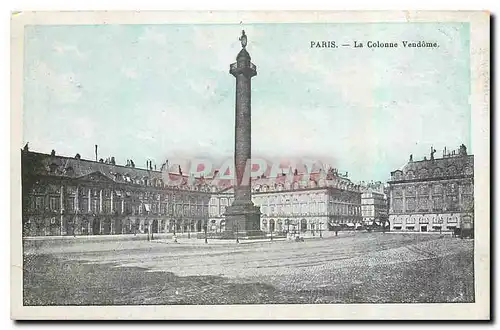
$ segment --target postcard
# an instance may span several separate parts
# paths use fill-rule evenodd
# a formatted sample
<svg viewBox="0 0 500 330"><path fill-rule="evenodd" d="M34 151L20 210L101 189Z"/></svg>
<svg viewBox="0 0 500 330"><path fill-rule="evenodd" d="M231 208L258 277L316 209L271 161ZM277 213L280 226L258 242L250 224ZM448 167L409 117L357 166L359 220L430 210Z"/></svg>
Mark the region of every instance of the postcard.
<svg viewBox="0 0 500 330"><path fill-rule="evenodd" d="M11 318L19 320L105 320L302 319L306 320L413 319L489 320L490 316L490 76L490 16L488 12L382 12L109 12L12 12L11 53Z"/></svg>

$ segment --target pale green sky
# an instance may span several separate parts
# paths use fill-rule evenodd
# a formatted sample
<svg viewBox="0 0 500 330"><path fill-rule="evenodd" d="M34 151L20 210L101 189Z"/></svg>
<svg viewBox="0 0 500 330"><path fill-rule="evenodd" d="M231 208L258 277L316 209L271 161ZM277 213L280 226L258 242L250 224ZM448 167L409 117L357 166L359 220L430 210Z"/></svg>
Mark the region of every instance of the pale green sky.
<svg viewBox="0 0 500 330"><path fill-rule="evenodd" d="M99 25L77 26L30 26L26 28L24 72L24 142L29 141L31 150L49 153L54 148L58 154L70 156L80 153L83 158L94 159L94 144L99 144L100 157L114 156L121 165L131 157L141 168L148 157L158 164L170 158L209 156L219 160L232 156L234 135L234 78L227 72L241 47L238 38L243 27L250 38L247 48L259 73L252 81L252 150L254 157L306 157L326 160L343 171L348 171L353 180L386 180L392 171L402 166L412 153L417 160L427 155L432 144L440 154L444 146L455 149L464 142L470 150L470 120L469 25L454 23L392 23L388 24L312 24L200 25ZM311 40L336 40L339 44L373 40L393 42L426 40L440 43L438 49L349 49L310 49Z"/></svg>

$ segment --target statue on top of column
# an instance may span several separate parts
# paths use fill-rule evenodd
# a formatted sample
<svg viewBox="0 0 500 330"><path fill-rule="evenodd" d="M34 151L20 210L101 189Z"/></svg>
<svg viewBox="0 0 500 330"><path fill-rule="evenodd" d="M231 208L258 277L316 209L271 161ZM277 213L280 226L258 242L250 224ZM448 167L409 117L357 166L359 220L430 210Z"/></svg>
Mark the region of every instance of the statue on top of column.
<svg viewBox="0 0 500 330"><path fill-rule="evenodd" d="M244 30L242 30L242 34L240 38L239 39L241 43L243 49L244 48L245 50L247 43L247 37Z"/></svg>

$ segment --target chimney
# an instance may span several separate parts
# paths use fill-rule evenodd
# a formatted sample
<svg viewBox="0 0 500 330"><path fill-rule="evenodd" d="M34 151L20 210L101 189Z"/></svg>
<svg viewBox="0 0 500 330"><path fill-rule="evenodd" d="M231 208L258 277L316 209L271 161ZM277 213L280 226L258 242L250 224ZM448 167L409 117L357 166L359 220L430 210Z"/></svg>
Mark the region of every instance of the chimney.
<svg viewBox="0 0 500 330"><path fill-rule="evenodd" d="M97 162L98 158L98 146L96 143L95 148L95 159Z"/></svg>

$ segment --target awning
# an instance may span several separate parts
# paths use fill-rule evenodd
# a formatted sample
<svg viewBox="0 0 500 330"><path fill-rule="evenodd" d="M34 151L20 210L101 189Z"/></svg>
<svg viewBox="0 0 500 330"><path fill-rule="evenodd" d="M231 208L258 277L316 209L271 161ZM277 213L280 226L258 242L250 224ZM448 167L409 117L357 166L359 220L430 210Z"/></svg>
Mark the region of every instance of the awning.
<svg viewBox="0 0 500 330"><path fill-rule="evenodd" d="M346 225L350 227L354 227L354 223L347 223Z"/></svg>
<svg viewBox="0 0 500 330"><path fill-rule="evenodd" d="M399 216L390 216L389 218L389 222L391 223L398 224L402 224L403 220L403 219L401 215Z"/></svg>
<svg viewBox="0 0 500 330"><path fill-rule="evenodd" d="M148 213L150 211L151 207L151 205L149 204L144 204L145 209Z"/></svg>
<svg viewBox="0 0 500 330"><path fill-rule="evenodd" d="M419 223L421 218L422 218L422 215L418 214L420 215L411 215L409 219L410 220L406 222L408 223L415 224L415 223Z"/></svg>
<svg viewBox="0 0 500 330"><path fill-rule="evenodd" d="M356 229L358 227L362 227L362 224L360 223L356 223L355 225Z"/></svg>
<svg viewBox="0 0 500 330"><path fill-rule="evenodd" d="M439 214L437 218L437 219L440 223L444 223L447 222L447 221L450 216L450 214Z"/></svg>
<svg viewBox="0 0 500 330"><path fill-rule="evenodd" d="M428 214L423 217L427 217L428 223L433 223L437 222L437 215L435 214Z"/></svg>
<svg viewBox="0 0 500 330"><path fill-rule="evenodd" d="M460 218L460 214L452 214L448 219L448 223L458 223Z"/></svg>
<svg viewBox="0 0 500 330"><path fill-rule="evenodd" d="M431 221L428 220L430 220L428 215L424 215L419 219L419 223L423 224L427 224Z"/></svg>

